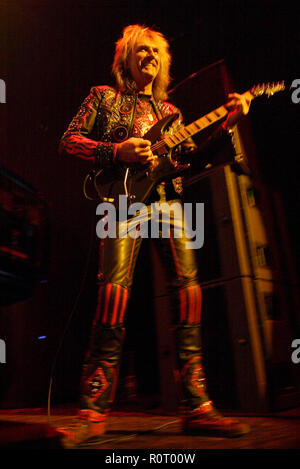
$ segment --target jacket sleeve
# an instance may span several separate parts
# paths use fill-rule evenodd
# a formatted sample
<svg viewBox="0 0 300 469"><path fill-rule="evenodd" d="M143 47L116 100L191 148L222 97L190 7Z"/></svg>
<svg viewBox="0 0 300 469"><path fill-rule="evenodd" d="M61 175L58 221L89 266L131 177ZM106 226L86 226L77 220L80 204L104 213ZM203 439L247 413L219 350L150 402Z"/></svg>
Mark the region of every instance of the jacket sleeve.
<svg viewBox="0 0 300 469"><path fill-rule="evenodd" d="M77 157L85 159L89 159L96 163L101 167L108 167L114 164L117 148L117 143L96 141L93 137L95 133L95 125L98 109L101 102L101 94L94 86L81 105L78 111L60 140L59 149L59 153Z"/></svg>

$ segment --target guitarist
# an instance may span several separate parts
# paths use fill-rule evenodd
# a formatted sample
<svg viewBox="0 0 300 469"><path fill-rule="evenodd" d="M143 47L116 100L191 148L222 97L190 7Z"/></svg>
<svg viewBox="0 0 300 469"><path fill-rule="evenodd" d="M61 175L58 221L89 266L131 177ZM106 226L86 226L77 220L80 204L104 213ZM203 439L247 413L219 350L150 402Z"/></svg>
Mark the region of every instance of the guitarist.
<svg viewBox="0 0 300 469"><path fill-rule="evenodd" d="M176 131L183 125L180 111L167 101L167 90L170 80L169 72L171 61L168 43L161 33L139 25L132 25L125 28L122 36L117 42L112 70L116 80L115 88L104 86L93 87L60 141L60 153L92 160L98 168L113 168L122 163L145 165L154 165L157 157L151 152L151 142L141 137L160 119L177 112L179 116L170 129ZM82 401L78 425L75 429L63 431L67 443L75 445L105 432L105 425L116 384L124 336L124 318L133 280L134 269L142 238L129 236L121 238L106 238L100 241L100 257L98 277L99 285L98 300L89 349L84 366L82 382ZM177 238L171 236L155 240L167 270L168 286L173 298L173 318L177 357L183 397L182 423L184 432L215 432L229 437L242 435L248 432L247 428L236 420L223 417L214 407L206 392L202 360L200 325L202 295L198 279L194 250L186 248L186 237ZM225 121L219 128L218 134L226 132L235 124L241 115L248 113L249 104L242 95L234 93L229 96L232 110ZM180 198L180 184L174 183L158 184L156 200L164 200L169 203ZM180 146L180 153L185 154L195 150L195 143L190 139Z"/></svg>

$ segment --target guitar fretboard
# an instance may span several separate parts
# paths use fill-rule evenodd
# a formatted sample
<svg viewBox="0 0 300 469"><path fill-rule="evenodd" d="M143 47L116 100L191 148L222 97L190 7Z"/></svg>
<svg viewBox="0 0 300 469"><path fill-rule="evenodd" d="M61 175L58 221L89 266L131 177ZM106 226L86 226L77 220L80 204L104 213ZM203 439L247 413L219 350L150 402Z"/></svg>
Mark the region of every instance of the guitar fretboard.
<svg viewBox="0 0 300 469"><path fill-rule="evenodd" d="M182 128L174 134L166 136L164 141L170 149L178 145L184 141L188 138L203 130L207 127L224 118L229 112L227 108L224 105L214 110L190 124ZM251 101L254 97L250 90L242 94Z"/></svg>

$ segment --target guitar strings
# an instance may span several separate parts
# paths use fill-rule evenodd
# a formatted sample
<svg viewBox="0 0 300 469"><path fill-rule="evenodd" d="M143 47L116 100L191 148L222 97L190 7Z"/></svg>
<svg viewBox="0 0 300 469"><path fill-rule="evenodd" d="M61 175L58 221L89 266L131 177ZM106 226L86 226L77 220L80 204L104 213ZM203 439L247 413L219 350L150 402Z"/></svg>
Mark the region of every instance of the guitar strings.
<svg viewBox="0 0 300 469"><path fill-rule="evenodd" d="M159 148L164 146L165 145L164 140L162 140L158 142L152 145L151 144L151 149L154 150L159 149Z"/></svg>
<svg viewBox="0 0 300 469"><path fill-rule="evenodd" d="M166 144L165 140L161 140L151 145L151 150L156 150L160 148L160 147L163 148ZM191 134L186 135L184 139L180 139L177 144L179 145L181 143L187 138L191 136L190 135ZM176 139L177 138L178 140L178 135L177 137L175 133L174 135Z"/></svg>
<svg viewBox="0 0 300 469"><path fill-rule="evenodd" d="M160 141L152 145L151 146L151 150L157 150L164 147L164 146L168 147L167 146L165 142L165 140L160 140Z"/></svg>

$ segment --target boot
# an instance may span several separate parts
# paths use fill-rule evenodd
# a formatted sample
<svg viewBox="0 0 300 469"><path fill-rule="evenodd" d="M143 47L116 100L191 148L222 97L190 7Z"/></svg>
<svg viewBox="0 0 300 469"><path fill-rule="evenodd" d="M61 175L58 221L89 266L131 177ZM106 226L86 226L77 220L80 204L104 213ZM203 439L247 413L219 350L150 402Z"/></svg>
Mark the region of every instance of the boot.
<svg viewBox="0 0 300 469"><path fill-rule="evenodd" d="M78 414L77 420L74 427L66 428L57 428L58 432L63 436L62 444L66 447L74 447L89 443L96 440L105 433L106 419L114 397L117 383L120 360L125 331L123 327L119 326L108 327L101 324L94 327L90 347L86 358L81 381L81 409Z"/></svg>
<svg viewBox="0 0 300 469"><path fill-rule="evenodd" d="M199 325L195 326L190 326L184 325L176 328L175 335L177 351L181 380L182 397L184 402L184 406L181 411L182 423L182 430L187 433L232 437L236 437L244 435L249 432L249 427L240 423L238 420L224 417L216 410L207 393L206 386L206 379L202 364L201 343L201 330Z"/></svg>
<svg viewBox="0 0 300 469"><path fill-rule="evenodd" d="M106 418L106 414L101 414L97 412L90 409L81 409L78 414L78 419L73 427L61 427L57 428L58 433L62 436L62 445L66 448L74 448L79 447L82 445L87 445L92 443L96 443L99 438L105 433Z"/></svg>
<svg viewBox="0 0 300 469"><path fill-rule="evenodd" d="M118 377L122 348L124 340L125 330L122 326L109 327L100 325L94 331L90 348L83 370L81 389L81 407L85 409L92 409L102 414L106 413L114 400Z"/></svg>
<svg viewBox="0 0 300 469"><path fill-rule="evenodd" d="M237 419L228 418L221 415L214 407L212 401L208 400L193 409L187 409L183 412L182 419L182 428L185 433L189 434L218 436L232 438L242 436L249 433L250 429L248 425L240 423Z"/></svg>

